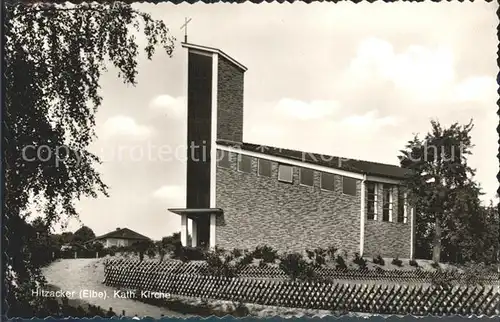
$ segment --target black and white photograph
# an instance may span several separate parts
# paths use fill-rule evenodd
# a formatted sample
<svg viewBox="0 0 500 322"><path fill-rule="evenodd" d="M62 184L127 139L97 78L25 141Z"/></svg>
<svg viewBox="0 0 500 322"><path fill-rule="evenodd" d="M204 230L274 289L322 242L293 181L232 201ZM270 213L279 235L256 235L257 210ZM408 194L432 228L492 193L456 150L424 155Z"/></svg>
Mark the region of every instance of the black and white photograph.
<svg viewBox="0 0 500 322"><path fill-rule="evenodd" d="M3 2L4 37L2 143L4 178L3 237L4 303L3 316L10 318L124 317L138 320L146 318L269 317L500 316L499 124L497 2L318 2L270 3L104 2L56 3L31 1Z"/></svg>

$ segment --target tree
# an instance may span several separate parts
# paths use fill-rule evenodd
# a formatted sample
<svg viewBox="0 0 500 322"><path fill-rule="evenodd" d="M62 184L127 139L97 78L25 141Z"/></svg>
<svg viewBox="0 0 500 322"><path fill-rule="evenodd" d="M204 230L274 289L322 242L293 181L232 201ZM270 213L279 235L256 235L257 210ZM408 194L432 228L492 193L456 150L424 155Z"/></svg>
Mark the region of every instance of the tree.
<svg viewBox="0 0 500 322"><path fill-rule="evenodd" d="M61 234L61 238L62 244L69 244L73 243L74 239L74 235L73 232L64 232Z"/></svg>
<svg viewBox="0 0 500 322"><path fill-rule="evenodd" d="M462 243L459 247L464 253L465 260L477 262L481 262L486 264L499 263L498 254L500 247L500 230L499 232L500 222L498 208L498 204L495 206L491 200L490 204L486 206L479 205L474 216L469 217L468 227L470 232L464 239Z"/></svg>
<svg viewBox="0 0 500 322"><path fill-rule="evenodd" d="M484 210L480 202L481 190L479 186L471 181L465 185L454 189L449 194L449 198L451 202L448 203L449 207L444 209L445 217L451 219L442 223L442 260L450 262L461 263L469 261L485 261L486 249L491 245L491 241L485 233L489 229L486 220Z"/></svg>
<svg viewBox="0 0 500 322"><path fill-rule="evenodd" d="M75 231L73 241L74 242L81 245L88 241L93 239L96 237L94 233L90 228L86 226L82 226L82 227Z"/></svg>
<svg viewBox="0 0 500 322"><path fill-rule="evenodd" d="M465 187L474 185L471 179L475 171L467 165L467 158L472 148L470 132L473 127L472 119L469 124L463 125L455 123L448 128L444 128L436 121L431 121L431 130L422 141L416 135L405 147L401 152L400 161L402 167L412 170L407 182L411 190L411 200L415 203L418 212L417 221L417 233L422 234L424 240L432 238L432 259L436 262L441 261L442 239L442 227L456 220L455 211L448 210L463 207L461 201L465 198L459 198L457 194L458 191L473 191L472 187L467 190Z"/></svg>
<svg viewBox="0 0 500 322"><path fill-rule="evenodd" d="M173 53L174 41L164 23L123 3L90 3L59 5L47 3L18 4L8 0L4 14L5 45L4 49L5 57L4 62L5 106L2 125L3 163L5 171L5 186L3 238L6 251L3 255L3 266L6 273L6 290L9 316L28 317L37 316L37 299L30 294L42 280L39 263L30 262L34 240L27 237L29 210L33 202L40 210L49 228L65 217L78 217L73 201L85 197L97 197L98 193L108 195L107 187L94 166L100 162L98 157L88 151L88 146L94 139L95 114L102 101L99 91L99 80L107 65L116 68L119 77L127 84L136 84L138 44L131 32L133 27L145 36L147 43L144 49L149 60L158 46L162 46L169 56Z"/></svg>
<svg viewBox="0 0 500 322"><path fill-rule="evenodd" d="M42 266L46 265L50 263L53 257L53 252L56 252L59 248L59 246L50 233L50 229L45 220L39 216L31 222L30 226L27 226L26 236L31 245L32 255L31 253L30 260L32 263L36 263L36 265Z"/></svg>
<svg viewBox="0 0 500 322"><path fill-rule="evenodd" d="M171 252L178 247L182 246L181 241L181 234L180 232L176 232L171 235L166 237L162 237L161 243L163 248ZM187 239L187 245L192 245L192 238L191 234L188 234Z"/></svg>
<svg viewBox="0 0 500 322"><path fill-rule="evenodd" d="M154 256L155 246L154 242L150 240L142 240L140 241L134 242L132 245L132 249L137 253L139 254L140 260L141 262L144 258L144 254L146 254L146 253L152 257ZM150 255L153 254L152 256Z"/></svg>

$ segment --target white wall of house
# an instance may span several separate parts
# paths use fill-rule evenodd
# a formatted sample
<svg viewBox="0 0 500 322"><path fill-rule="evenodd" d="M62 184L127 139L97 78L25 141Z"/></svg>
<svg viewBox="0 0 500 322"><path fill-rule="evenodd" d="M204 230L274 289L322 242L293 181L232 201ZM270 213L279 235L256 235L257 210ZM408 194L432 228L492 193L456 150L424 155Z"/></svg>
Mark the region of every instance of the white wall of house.
<svg viewBox="0 0 500 322"><path fill-rule="evenodd" d="M107 248L114 246L120 247L121 246L128 246L132 244L131 240L125 239L111 238L107 238L102 241L104 247Z"/></svg>

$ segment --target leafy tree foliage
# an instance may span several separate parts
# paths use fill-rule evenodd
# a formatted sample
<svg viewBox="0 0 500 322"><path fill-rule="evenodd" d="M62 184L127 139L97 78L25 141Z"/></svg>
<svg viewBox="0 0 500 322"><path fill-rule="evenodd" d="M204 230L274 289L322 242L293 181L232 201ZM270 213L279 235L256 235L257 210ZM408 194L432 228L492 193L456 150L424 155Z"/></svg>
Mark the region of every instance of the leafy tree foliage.
<svg viewBox="0 0 500 322"><path fill-rule="evenodd" d="M73 243L74 237L74 236L73 232L63 232L60 236L61 245L65 244L69 244Z"/></svg>
<svg viewBox="0 0 500 322"><path fill-rule="evenodd" d="M86 150L94 138L95 114L102 101L99 91L99 79L108 66L114 66L118 71L118 76L127 84L135 84L137 72L137 56L139 52L137 41L131 31L136 30L146 38L145 52L150 59L158 46L162 46L169 56L173 53L174 41L164 23L123 3L83 3L79 5L59 5L46 3L14 4L9 1L6 5L4 25L5 35L5 107L2 126L3 134L3 163L5 171L5 200L4 243L6 251L2 260L6 274L6 287L8 316L36 317L37 300L31 296L31 290L36 288L37 282L43 282L40 272L40 264L31 258L36 252L35 243L27 219L30 214L31 205L35 205L43 216L48 228L63 218L78 216L73 202L83 197L95 197L100 193L107 195L107 188L94 166L100 162L99 157ZM37 148L44 147L37 156Z"/></svg>
<svg viewBox="0 0 500 322"><path fill-rule="evenodd" d="M493 254L498 247L498 233L495 238L494 230L498 231L498 225L493 227L495 219L494 210L490 210L480 205L481 188L474 180L475 171L467 163L467 156L471 154L472 144L470 133L473 127L473 122L463 125L456 123L447 128L443 128L437 121L431 121L431 130L422 140L416 136L408 142L400 157L401 166L412 170L412 174L408 179L408 185L411 190L411 201L415 203L417 211L416 226L416 255L420 258L426 258L432 254L432 258L436 263L442 260L455 262L474 261L490 261L495 258Z"/></svg>
<svg viewBox="0 0 500 322"><path fill-rule="evenodd" d="M76 231L75 231L74 235L73 242L80 244L83 244L88 241L96 237L93 231L93 230L86 226L83 226Z"/></svg>
<svg viewBox="0 0 500 322"><path fill-rule="evenodd" d="M155 245L153 241L149 240L143 240L135 242L131 245L131 249L135 252L138 253L141 261L144 259L144 255L148 253L150 251L154 251L155 247Z"/></svg>
<svg viewBox="0 0 500 322"><path fill-rule="evenodd" d="M181 234L180 232L176 232L171 235L166 237L163 237L160 244L163 249L167 252L172 252L182 246L181 241ZM188 234L187 239L187 244L190 245L192 244L192 239L191 234Z"/></svg>

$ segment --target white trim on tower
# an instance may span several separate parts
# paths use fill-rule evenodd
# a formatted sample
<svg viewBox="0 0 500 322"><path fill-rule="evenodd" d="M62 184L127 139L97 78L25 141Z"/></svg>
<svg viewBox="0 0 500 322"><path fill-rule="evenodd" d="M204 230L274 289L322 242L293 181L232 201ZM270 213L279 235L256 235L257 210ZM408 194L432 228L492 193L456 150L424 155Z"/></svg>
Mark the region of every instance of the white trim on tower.
<svg viewBox="0 0 500 322"><path fill-rule="evenodd" d="M412 204L410 207L410 226L411 224L410 233L410 259L414 259L415 253L415 208Z"/></svg>
<svg viewBox="0 0 500 322"><path fill-rule="evenodd" d="M212 92L211 115L211 145L210 182L210 207L215 209L216 205L216 179L217 157L217 146L216 142L217 138L217 123L218 95L218 54L213 52L212 61Z"/></svg>
<svg viewBox="0 0 500 322"><path fill-rule="evenodd" d="M209 247L213 249L216 245L216 214L210 214L210 228L209 243L210 243Z"/></svg>
<svg viewBox="0 0 500 322"><path fill-rule="evenodd" d="M363 256L364 250L364 242L365 226L366 212L365 207L366 199L365 194L366 188L365 190L366 175L365 175L361 182L360 201L361 201L360 208L360 246L359 244L360 250L360 256Z"/></svg>

